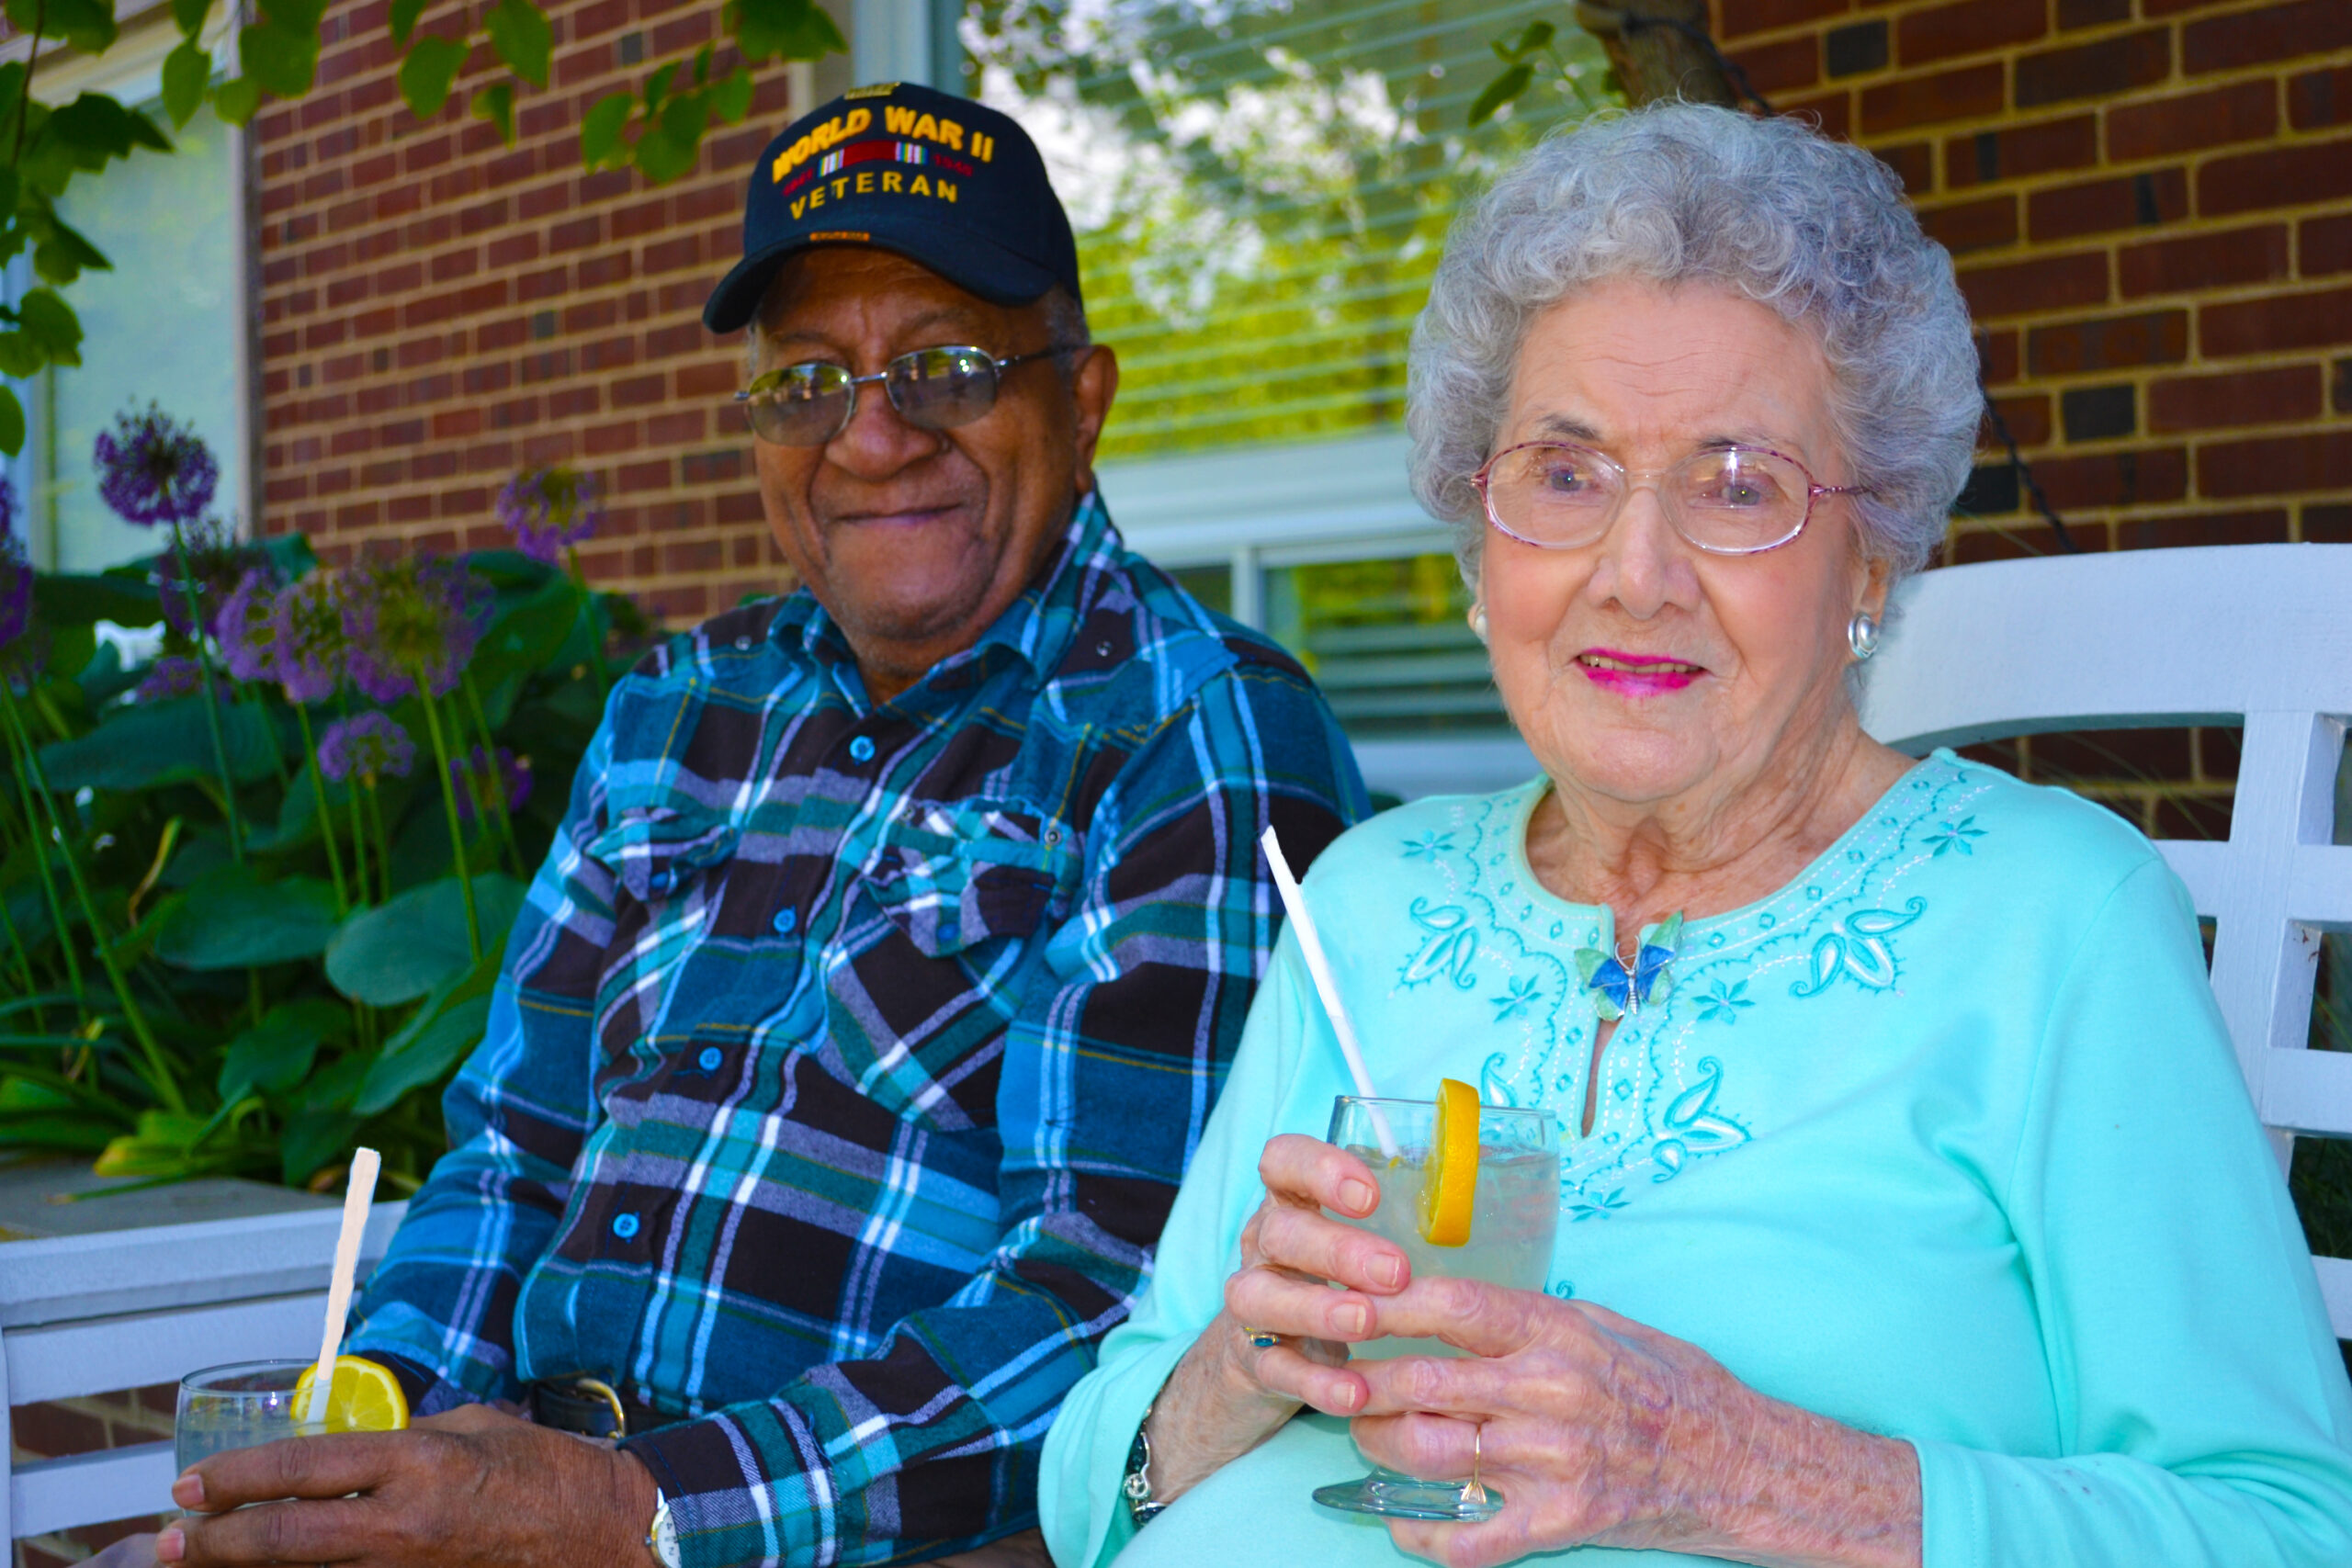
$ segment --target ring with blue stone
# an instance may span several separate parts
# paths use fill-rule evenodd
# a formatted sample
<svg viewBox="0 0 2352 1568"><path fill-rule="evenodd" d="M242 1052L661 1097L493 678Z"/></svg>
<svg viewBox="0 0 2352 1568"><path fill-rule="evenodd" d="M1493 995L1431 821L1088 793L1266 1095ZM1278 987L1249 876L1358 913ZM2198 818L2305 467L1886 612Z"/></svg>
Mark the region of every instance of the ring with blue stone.
<svg viewBox="0 0 2352 1568"><path fill-rule="evenodd" d="M1261 1328L1244 1326L1241 1330L1250 1346L1261 1350L1273 1348L1281 1342L1282 1336L1275 1332Z"/></svg>

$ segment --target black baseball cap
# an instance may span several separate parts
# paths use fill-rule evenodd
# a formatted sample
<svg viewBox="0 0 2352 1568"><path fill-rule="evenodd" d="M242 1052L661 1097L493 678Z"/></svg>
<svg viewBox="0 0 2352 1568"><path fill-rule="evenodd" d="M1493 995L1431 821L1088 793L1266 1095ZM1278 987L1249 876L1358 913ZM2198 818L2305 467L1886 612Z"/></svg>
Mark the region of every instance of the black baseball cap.
<svg viewBox="0 0 2352 1568"><path fill-rule="evenodd" d="M992 304L1025 305L1059 284L1077 298L1080 288L1073 232L1035 144L1013 118L985 106L911 83L857 87L790 125L767 146L753 172L746 202L742 259L718 285L706 304L703 321L713 333L732 333L751 321L777 267L793 254L812 246L840 243L869 245L903 255Z"/></svg>

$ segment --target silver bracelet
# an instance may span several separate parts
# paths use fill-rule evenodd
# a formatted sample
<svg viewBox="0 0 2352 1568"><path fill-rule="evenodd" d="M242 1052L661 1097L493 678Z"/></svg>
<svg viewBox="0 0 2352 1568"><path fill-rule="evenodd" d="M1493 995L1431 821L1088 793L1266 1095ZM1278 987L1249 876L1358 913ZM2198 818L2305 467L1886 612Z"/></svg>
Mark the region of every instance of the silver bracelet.
<svg viewBox="0 0 2352 1568"><path fill-rule="evenodd" d="M1130 1448L1127 1465L1122 1486L1131 1521L1138 1529L1168 1506L1169 1503L1152 1500L1152 1485L1148 1472L1151 1461L1151 1450L1146 1429L1156 1407L1156 1398L1153 1404L1147 1407Z"/></svg>

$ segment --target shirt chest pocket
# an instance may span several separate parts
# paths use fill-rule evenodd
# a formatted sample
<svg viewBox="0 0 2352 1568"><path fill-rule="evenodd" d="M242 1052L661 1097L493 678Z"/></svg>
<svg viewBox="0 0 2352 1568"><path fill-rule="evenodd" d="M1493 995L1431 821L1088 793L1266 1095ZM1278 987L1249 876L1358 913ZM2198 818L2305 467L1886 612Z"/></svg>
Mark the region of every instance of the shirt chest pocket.
<svg viewBox="0 0 2352 1568"><path fill-rule="evenodd" d="M968 802L931 811L903 814L883 829L865 874L856 880L836 952L829 955L826 983L831 1039L858 1090L896 1111L950 1129L990 1124L1004 1030L1042 979L1040 934L1064 918L1075 897L1082 862L1065 829L1017 809Z"/></svg>

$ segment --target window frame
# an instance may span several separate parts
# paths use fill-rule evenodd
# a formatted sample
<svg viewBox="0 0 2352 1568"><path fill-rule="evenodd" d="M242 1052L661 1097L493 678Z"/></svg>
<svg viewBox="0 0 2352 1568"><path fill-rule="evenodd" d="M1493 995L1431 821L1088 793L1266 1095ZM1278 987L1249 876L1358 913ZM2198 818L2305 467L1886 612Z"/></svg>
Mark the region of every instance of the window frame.
<svg viewBox="0 0 2352 1568"><path fill-rule="evenodd" d="M1450 531L1425 513L1405 480L1409 440L1400 430L1319 442L1258 446L1099 465L1095 472L1106 505L1129 547L1167 570L1224 565L1230 570L1232 617L1256 630L1265 630L1264 572L1284 567L1399 558L1453 549ZM1522 739L1511 736L1351 739L1368 785L1374 793L1408 799L1441 793L1486 793L1521 784L1542 771Z"/></svg>
<svg viewBox="0 0 2352 1568"><path fill-rule="evenodd" d="M261 468L258 442L262 423L254 367L259 364L258 271L255 195L248 128L222 123L228 139L232 206L243 218L232 227L231 265L241 300L240 330L232 334L235 434L242 480L239 494L225 498L240 536L252 538L260 513ZM103 92L133 108L154 104L160 97L163 62L181 39L168 7L159 6L129 20L115 46L97 57L77 54L54 42L42 51L31 88L36 100L53 107L85 91ZM17 479L28 556L36 569L53 571L59 556L56 511L51 499L61 463L53 443L51 388L58 367L47 367L29 381L8 381L26 411L26 446L17 459L0 458L0 471ZM198 37L217 61L230 62L237 14L215 0ZM34 284L28 258L19 256L8 267L5 284L11 299ZM20 37L0 46L0 62L26 60L32 40ZM106 172L82 178L104 180ZM162 119L167 136L175 130Z"/></svg>

